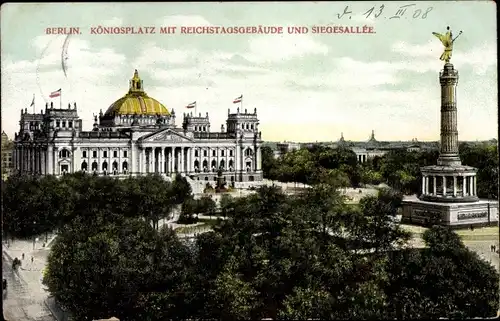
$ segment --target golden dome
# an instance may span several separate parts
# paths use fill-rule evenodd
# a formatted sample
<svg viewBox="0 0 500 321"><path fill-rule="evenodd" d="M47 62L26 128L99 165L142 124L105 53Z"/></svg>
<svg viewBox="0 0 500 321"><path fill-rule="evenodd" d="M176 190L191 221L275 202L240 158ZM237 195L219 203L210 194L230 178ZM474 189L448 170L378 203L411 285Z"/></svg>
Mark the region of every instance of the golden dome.
<svg viewBox="0 0 500 321"><path fill-rule="evenodd" d="M139 77L137 70L136 69L134 75L130 82L129 92L123 97L114 102L106 111L105 116L124 115L131 115L135 114L140 115L157 115L168 116L170 113L167 108L155 99L148 96L144 91L143 86L143 82Z"/></svg>

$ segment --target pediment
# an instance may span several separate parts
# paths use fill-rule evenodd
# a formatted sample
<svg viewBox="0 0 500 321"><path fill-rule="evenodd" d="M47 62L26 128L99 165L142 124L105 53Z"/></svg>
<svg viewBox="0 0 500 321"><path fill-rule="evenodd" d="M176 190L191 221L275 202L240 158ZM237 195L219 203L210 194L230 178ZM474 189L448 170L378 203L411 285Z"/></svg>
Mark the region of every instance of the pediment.
<svg viewBox="0 0 500 321"><path fill-rule="evenodd" d="M153 142L177 143L188 142L192 142L193 140L179 133L169 129L150 134L142 138L142 142L146 143Z"/></svg>

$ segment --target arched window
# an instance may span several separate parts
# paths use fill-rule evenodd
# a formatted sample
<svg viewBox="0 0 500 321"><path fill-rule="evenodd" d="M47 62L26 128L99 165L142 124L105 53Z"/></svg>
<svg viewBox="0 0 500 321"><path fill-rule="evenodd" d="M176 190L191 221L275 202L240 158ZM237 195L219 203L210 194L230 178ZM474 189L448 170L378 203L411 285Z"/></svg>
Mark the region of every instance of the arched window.
<svg viewBox="0 0 500 321"><path fill-rule="evenodd" d="M203 169L204 171L208 170L208 162L209 161L205 160L203 162Z"/></svg>
<svg viewBox="0 0 500 321"><path fill-rule="evenodd" d="M224 170L225 168L225 162L226 161L222 160L220 162L220 169Z"/></svg>
<svg viewBox="0 0 500 321"><path fill-rule="evenodd" d="M215 171L217 166L217 164L216 160L212 160L211 165L212 170Z"/></svg>
<svg viewBox="0 0 500 321"><path fill-rule="evenodd" d="M102 166L102 170L105 171L107 171L108 167L108 163L106 162L107 161L103 162Z"/></svg>
<svg viewBox="0 0 500 321"><path fill-rule="evenodd" d="M200 170L199 165L199 161L197 160L195 160L194 165L195 171L198 172Z"/></svg>
<svg viewBox="0 0 500 321"><path fill-rule="evenodd" d="M82 171L86 171L88 170L88 166L86 161L83 161L81 165L81 169Z"/></svg>
<svg viewBox="0 0 500 321"><path fill-rule="evenodd" d="M96 161L95 160L92 164L92 171L97 171L98 169L98 165Z"/></svg>
<svg viewBox="0 0 500 321"><path fill-rule="evenodd" d="M118 173L118 165L117 161L114 161L112 164L112 170L115 175Z"/></svg>
<svg viewBox="0 0 500 321"><path fill-rule="evenodd" d="M122 164L122 171L125 172L128 170L128 165L127 161L124 161Z"/></svg>
<svg viewBox="0 0 500 321"><path fill-rule="evenodd" d="M69 157L69 152L68 150L64 148L65 149L62 149L59 153L59 157L61 158L65 158Z"/></svg>
<svg viewBox="0 0 500 321"><path fill-rule="evenodd" d="M233 170L234 166L234 163L232 159L230 159L229 162L229 170Z"/></svg>

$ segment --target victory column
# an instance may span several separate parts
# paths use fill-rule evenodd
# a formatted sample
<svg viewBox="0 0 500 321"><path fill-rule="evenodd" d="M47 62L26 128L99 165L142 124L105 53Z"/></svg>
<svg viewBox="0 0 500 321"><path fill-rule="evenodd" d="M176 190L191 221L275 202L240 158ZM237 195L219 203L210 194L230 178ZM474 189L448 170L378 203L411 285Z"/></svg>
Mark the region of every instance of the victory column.
<svg viewBox="0 0 500 321"><path fill-rule="evenodd" d="M449 26L445 35L433 32L439 39L445 47L440 59L445 62L443 70L439 74L441 89L441 107L440 154L436 165L421 167L422 181L422 190L419 198L407 198L403 203L403 221L427 224L460 225L487 224L498 220L498 210L496 202L481 200L477 197L476 182L476 175L477 169L466 165L462 165L459 154L459 145L457 123L457 101L456 90L459 76L451 61L454 42L462 32L454 39Z"/></svg>

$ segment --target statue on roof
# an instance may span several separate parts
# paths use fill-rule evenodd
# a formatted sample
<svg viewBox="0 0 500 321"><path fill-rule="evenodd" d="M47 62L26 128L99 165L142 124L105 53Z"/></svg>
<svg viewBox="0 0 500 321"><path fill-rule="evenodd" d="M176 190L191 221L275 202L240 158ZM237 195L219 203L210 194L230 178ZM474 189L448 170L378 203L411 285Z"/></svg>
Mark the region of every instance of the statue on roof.
<svg viewBox="0 0 500 321"><path fill-rule="evenodd" d="M457 35L454 39L451 31L449 26L447 27L447 31L444 35L434 32L431 33L438 38L442 43L445 48L443 53L441 54L440 59L441 60L446 62L444 63L449 63L451 59L452 56L453 46L454 41L463 33L460 30L459 35Z"/></svg>

